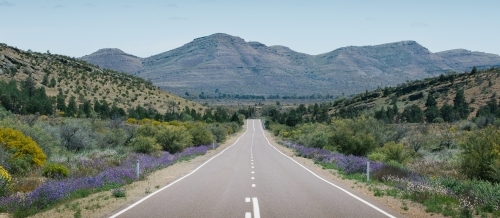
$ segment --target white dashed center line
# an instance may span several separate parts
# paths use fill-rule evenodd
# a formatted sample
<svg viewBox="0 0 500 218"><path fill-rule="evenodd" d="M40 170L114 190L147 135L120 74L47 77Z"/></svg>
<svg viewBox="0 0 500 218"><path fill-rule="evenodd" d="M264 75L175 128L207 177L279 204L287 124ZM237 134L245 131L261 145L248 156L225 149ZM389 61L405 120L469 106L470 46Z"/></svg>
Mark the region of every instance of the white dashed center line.
<svg viewBox="0 0 500 218"><path fill-rule="evenodd" d="M255 184L252 184L252 187L255 187Z"/></svg>

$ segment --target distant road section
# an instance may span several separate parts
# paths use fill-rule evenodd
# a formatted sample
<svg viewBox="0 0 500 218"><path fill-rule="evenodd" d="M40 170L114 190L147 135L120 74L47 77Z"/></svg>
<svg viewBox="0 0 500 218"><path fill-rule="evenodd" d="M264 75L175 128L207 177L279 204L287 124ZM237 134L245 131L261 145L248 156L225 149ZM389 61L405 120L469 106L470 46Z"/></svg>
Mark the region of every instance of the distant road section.
<svg viewBox="0 0 500 218"><path fill-rule="evenodd" d="M167 217L243 217L247 218L288 217L402 217L391 210L372 201L357 196L349 189L340 187L327 179L322 178L293 159L282 153L271 144L264 134L260 120L247 120L246 132L232 145L183 177L119 211L111 217L132 217L136 218Z"/></svg>

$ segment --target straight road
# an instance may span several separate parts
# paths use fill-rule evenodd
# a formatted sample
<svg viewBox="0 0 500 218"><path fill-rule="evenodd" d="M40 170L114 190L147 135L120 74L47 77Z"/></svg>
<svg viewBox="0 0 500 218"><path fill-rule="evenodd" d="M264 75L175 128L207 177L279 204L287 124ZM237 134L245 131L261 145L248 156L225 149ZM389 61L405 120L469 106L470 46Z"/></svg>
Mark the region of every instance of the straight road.
<svg viewBox="0 0 500 218"><path fill-rule="evenodd" d="M235 143L188 174L116 213L111 217L243 217L247 218L272 217L400 217L402 216L382 206L352 194L351 190L341 188L332 182L317 175L291 158L283 154L271 144L265 136L260 120L247 120L247 126L246 131Z"/></svg>

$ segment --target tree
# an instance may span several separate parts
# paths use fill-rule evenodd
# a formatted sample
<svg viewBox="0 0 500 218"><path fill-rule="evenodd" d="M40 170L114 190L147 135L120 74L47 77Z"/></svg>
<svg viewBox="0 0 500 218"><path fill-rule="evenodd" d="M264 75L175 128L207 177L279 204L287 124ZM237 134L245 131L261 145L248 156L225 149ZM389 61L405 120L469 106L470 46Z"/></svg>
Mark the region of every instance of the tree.
<svg viewBox="0 0 500 218"><path fill-rule="evenodd" d="M65 114L68 116L73 116L78 113L78 108L76 103L75 98L74 96L71 96L69 101L68 106L66 109Z"/></svg>
<svg viewBox="0 0 500 218"><path fill-rule="evenodd" d="M454 106L453 108L457 115L459 119L467 119L469 114L470 114L469 105L467 101L465 99L464 90L462 89L460 89L457 93L454 99Z"/></svg>
<svg viewBox="0 0 500 218"><path fill-rule="evenodd" d="M403 119L407 122L412 123L418 123L423 122L423 113L421 109L416 105L414 104L410 106L405 108L402 114Z"/></svg>
<svg viewBox="0 0 500 218"><path fill-rule="evenodd" d="M43 77L42 83L44 86L48 86L49 82L48 76L46 73Z"/></svg>
<svg viewBox="0 0 500 218"><path fill-rule="evenodd" d="M457 116L454 110L453 106L450 105L446 103L441 107L440 112L440 113L442 117L445 122L451 122L456 121L458 117Z"/></svg>
<svg viewBox="0 0 500 218"><path fill-rule="evenodd" d="M57 83L54 77L52 77L50 81L49 86L51 88L55 87Z"/></svg>
<svg viewBox="0 0 500 218"><path fill-rule="evenodd" d="M85 100L83 104L81 105L80 106L83 112L87 118L90 117L91 111L92 113L92 109L91 105L90 100Z"/></svg>
<svg viewBox="0 0 500 218"><path fill-rule="evenodd" d="M437 106L437 103L433 95L431 94L429 94L425 105L426 106L425 115L427 122L432 122L437 118L441 117L441 115L439 110Z"/></svg>
<svg viewBox="0 0 500 218"><path fill-rule="evenodd" d="M476 74L478 71L477 67L475 66L474 66L470 73L472 75Z"/></svg>
<svg viewBox="0 0 500 218"><path fill-rule="evenodd" d="M62 92L61 90L60 90L57 96L56 101L56 105L57 103L56 107L59 111L64 112L65 112L67 107L65 101L65 97Z"/></svg>

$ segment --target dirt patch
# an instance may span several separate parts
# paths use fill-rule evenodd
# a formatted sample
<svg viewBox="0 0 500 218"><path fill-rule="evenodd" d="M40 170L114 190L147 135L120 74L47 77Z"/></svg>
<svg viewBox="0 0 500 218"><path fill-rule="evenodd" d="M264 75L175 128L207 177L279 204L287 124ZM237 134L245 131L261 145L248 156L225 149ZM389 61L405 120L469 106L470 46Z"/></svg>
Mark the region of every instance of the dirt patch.
<svg viewBox="0 0 500 218"><path fill-rule="evenodd" d="M112 196L111 192L102 192L93 194L85 198L75 200L58 206L51 210L34 215L33 217L71 217L81 215L81 217L108 217L160 188L165 186L179 178L189 173L210 158L219 153L224 149L233 144L244 132L243 130L231 138L224 144L215 150L210 150L205 155L196 157L188 161L180 162L149 175L146 180L143 180L124 186L126 193L126 198L116 198ZM295 156L292 150L276 143L267 131L266 135L274 146L284 153L310 169L321 176L329 178L344 187L350 187L366 197L378 202L407 217L426 217L430 216L421 205L405 200L407 210L403 210L403 201L389 196L376 197L373 192L369 190L369 186L352 180L345 180L338 176L336 170L326 170L309 159ZM439 214L433 214L432 217L444 217ZM0 218L8 217L0 214Z"/></svg>

